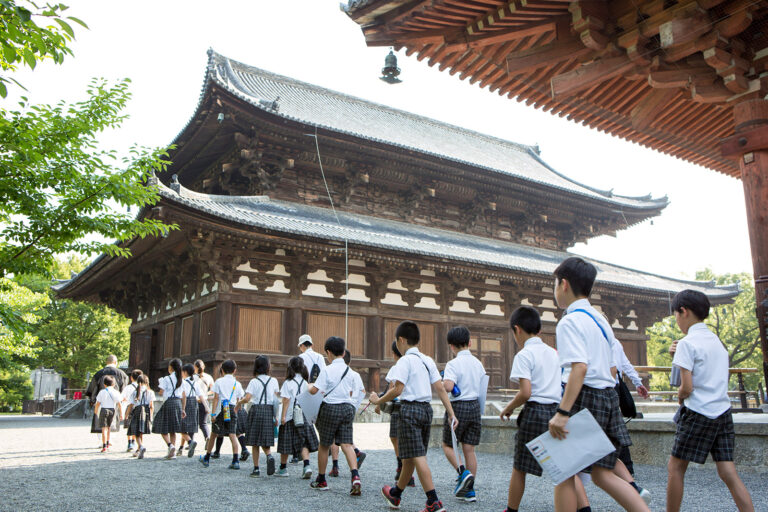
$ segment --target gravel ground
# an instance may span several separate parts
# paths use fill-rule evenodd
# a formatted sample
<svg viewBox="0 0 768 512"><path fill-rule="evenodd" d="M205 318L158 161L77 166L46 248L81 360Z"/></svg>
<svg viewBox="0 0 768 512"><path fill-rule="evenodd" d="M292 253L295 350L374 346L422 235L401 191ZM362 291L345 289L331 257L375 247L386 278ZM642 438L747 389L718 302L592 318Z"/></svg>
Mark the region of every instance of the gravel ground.
<svg viewBox="0 0 768 512"><path fill-rule="evenodd" d="M173 461L162 460L165 450L159 435L149 436L147 459L139 461L124 452L126 445L124 431L114 435L114 452L99 454L100 440L88 432L88 422L81 420L63 420L44 417L0 416L0 510L76 510L80 511L103 510L244 510L295 511L316 510L351 511L388 509L378 491L382 485L392 483L395 459L387 438L388 424L355 424L355 443L369 454L362 469L363 496L357 499L347 496L349 480L345 462L341 462L341 478L329 480L331 489L325 493L311 490L307 482L299 479L300 465L289 465L290 478L262 477L258 479L248 478L252 462L243 463L240 471L228 470L230 449L227 440L221 458L205 470L196 460L183 457ZM480 477L476 485L479 501L473 504L458 503L451 495L454 476L440 451L432 448L429 459L438 492L448 510L475 511L500 510L504 509L511 462L508 456L480 454ZM692 468L688 474L683 510L694 511L712 510L725 511L735 510L728 491L713 471ZM666 479L665 467L638 466L638 481L653 493L652 510L663 510ZM530 478L521 510L532 511L552 510L551 484L544 478ZM751 493L757 510L768 511L768 491L765 474L745 473L741 475ZM590 484L588 490L595 511L613 511L619 509L604 493ZM405 491L402 510L417 511L423 507L424 495L419 487ZM262 473L266 467L262 456Z"/></svg>

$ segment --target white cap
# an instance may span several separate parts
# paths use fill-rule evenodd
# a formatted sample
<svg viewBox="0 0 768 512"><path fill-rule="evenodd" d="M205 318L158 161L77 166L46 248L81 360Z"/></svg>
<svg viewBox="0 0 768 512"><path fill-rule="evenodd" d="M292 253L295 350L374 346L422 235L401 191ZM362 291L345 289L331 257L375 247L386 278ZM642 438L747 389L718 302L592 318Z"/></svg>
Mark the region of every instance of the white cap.
<svg viewBox="0 0 768 512"><path fill-rule="evenodd" d="M305 334L299 337L298 344L300 346L307 342L312 345L312 339L310 335L306 334Z"/></svg>

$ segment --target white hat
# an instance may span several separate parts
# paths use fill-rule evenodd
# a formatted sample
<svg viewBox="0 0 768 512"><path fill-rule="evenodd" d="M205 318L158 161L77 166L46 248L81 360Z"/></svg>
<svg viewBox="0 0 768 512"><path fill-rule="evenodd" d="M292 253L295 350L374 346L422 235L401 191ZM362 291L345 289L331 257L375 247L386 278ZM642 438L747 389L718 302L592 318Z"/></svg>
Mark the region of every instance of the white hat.
<svg viewBox="0 0 768 512"><path fill-rule="evenodd" d="M310 335L306 334L300 336L298 342L299 347L305 343L313 344L312 339Z"/></svg>

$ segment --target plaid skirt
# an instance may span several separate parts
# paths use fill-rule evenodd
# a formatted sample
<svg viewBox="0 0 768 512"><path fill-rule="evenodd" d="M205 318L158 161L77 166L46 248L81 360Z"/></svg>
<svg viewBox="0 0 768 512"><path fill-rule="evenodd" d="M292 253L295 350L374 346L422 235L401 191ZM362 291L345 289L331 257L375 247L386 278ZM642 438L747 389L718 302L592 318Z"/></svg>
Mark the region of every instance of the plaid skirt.
<svg viewBox="0 0 768 512"><path fill-rule="evenodd" d="M697 463L703 464L710 453L715 462L734 460L735 436L732 414L730 409L715 419L711 419L682 405L680 412L674 443L671 455L677 458Z"/></svg>
<svg viewBox="0 0 768 512"><path fill-rule="evenodd" d="M542 434L548 431L548 424L550 419L555 415L558 404L543 404L530 401L525 404L523 409L517 418L517 424L518 428L515 437L514 469L531 475L542 476L542 468L525 445Z"/></svg>
<svg viewBox="0 0 768 512"><path fill-rule="evenodd" d="M271 447L274 443L274 410L272 405L260 404L253 404L247 416L246 443L247 446L263 447Z"/></svg>
<svg viewBox="0 0 768 512"><path fill-rule="evenodd" d="M152 424L150 416L150 405L141 405L139 406L134 406L130 416L127 435L131 436L147 434L150 434L152 429Z"/></svg>
<svg viewBox="0 0 768 512"><path fill-rule="evenodd" d="M236 433L238 436L246 434L247 430L248 430L249 420L248 412L244 406L238 410L236 417L237 419L236 429Z"/></svg>
<svg viewBox="0 0 768 512"><path fill-rule="evenodd" d="M305 420L304 424L300 426L295 425L292 419L279 427L278 447L277 449L278 453L294 455L299 456L302 449L307 448L310 453L318 451L319 441L313 425Z"/></svg>
<svg viewBox="0 0 768 512"><path fill-rule="evenodd" d="M588 409L617 450L598 460L592 465L610 469L614 469L618 456L618 449L623 446L631 446L632 442L622 417L617 394L615 388L600 389L583 386L571 410L574 414L583 409ZM583 471L589 473L591 469L587 468Z"/></svg>
<svg viewBox="0 0 768 512"><path fill-rule="evenodd" d="M330 446L335 443L340 444L353 444L353 424L355 413L356 412L354 406L348 403L336 404L330 404L323 402L319 411L316 423L321 446Z"/></svg>
<svg viewBox="0 0 768 512"><path fill-rule="evenodd" d="M115 408L101 408L99 412L98 421L99 428L110 428L115 417Z"/></svg>
<svg viewBox="0 0 768 512"><path fill-rule="evenodd" d="M403 401L401 406L400 419L398 425L398 449L400 458L405 459L426 456L429 441L431 424L433 415L433 411L430 402L421 402Z"/></svg>
<svg viewBox="0 0 768 512"><path fill-rule="evenodd" d="M471 400L461 401L457 400L451 402L454 413L458 421L458 425L455 431L457 442L469 445L476 446L480 444L481 430L481 414L478 400ZM448 415L446 414L444 418L443 433L443 443L448 446L452 446L452 438Z"/></svg>
<svg viewBox="0 0 768 512"><path fill-rule="evenodd" d="M179 433L182 432L181 398L172 397L167 399L156 413L153 422L152 429L152 433L159 434Z"/></svg>
<svg viewBox="0 0 768 512"><path fill-rule="evenodd" d="M398 434L399 423L400 413L394 413L390 415L389 437L397 439Z"/></svg>
<svg viewBox="0 0 768 512"><path fill-rule="evenodd" d="M199 422L198 402L193 398L188 397L187 399L185 412L186 414L182 421L181 432L187 434L193 434L198 432Z"/></svg>
<svg viewBox="0 0 768 512"><path fill-rule="evenodd" d="M230 417L230 421L224 421L224 414L219 411L212 426L213 434L224 437L228 436L231 434L237 434L238 422L238 417L233 404L229 404Z"/></svg>

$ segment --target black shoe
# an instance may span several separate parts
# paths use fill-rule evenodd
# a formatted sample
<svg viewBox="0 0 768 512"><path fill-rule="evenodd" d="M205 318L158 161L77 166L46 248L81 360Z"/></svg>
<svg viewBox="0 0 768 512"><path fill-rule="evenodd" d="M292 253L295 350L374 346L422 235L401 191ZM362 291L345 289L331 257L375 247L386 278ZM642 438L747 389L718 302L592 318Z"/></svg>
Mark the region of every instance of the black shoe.
<svg viewBox="0 0 768 512"><path fill-rule="evenodd" d="M359 470L361 467L366 457L366 453L362 451L359 451L357 455L357 469Z"/></svg>
<svg viewBox="0 0 768 512"><path fill-rule="evenodd" d="M247 460L249 457L250 453L248 450L244 450L241 454L240 457L240 461L247 461Z"/></svg>
<svg viewBox="0 0 768 512"><path fill-rule="evenodd" d="M272 476L275 472L275 460L273 456L269 456L268 458L267 456L267 474L268 476Z"/></svg>
<svg viewBox="0 0 768 512"><path fill-rule="evenodd" d="M291 465L292 464L296 464L300 462L300 459L295 455L294 454L290 460Z"/></svg>
<svg viewBox="0 0 768 512"><path fill-rule="evenodd" d="M214 453L210 455L212 456L209 458L218 459L220 458L220 452L214 452Z"/></svg>

